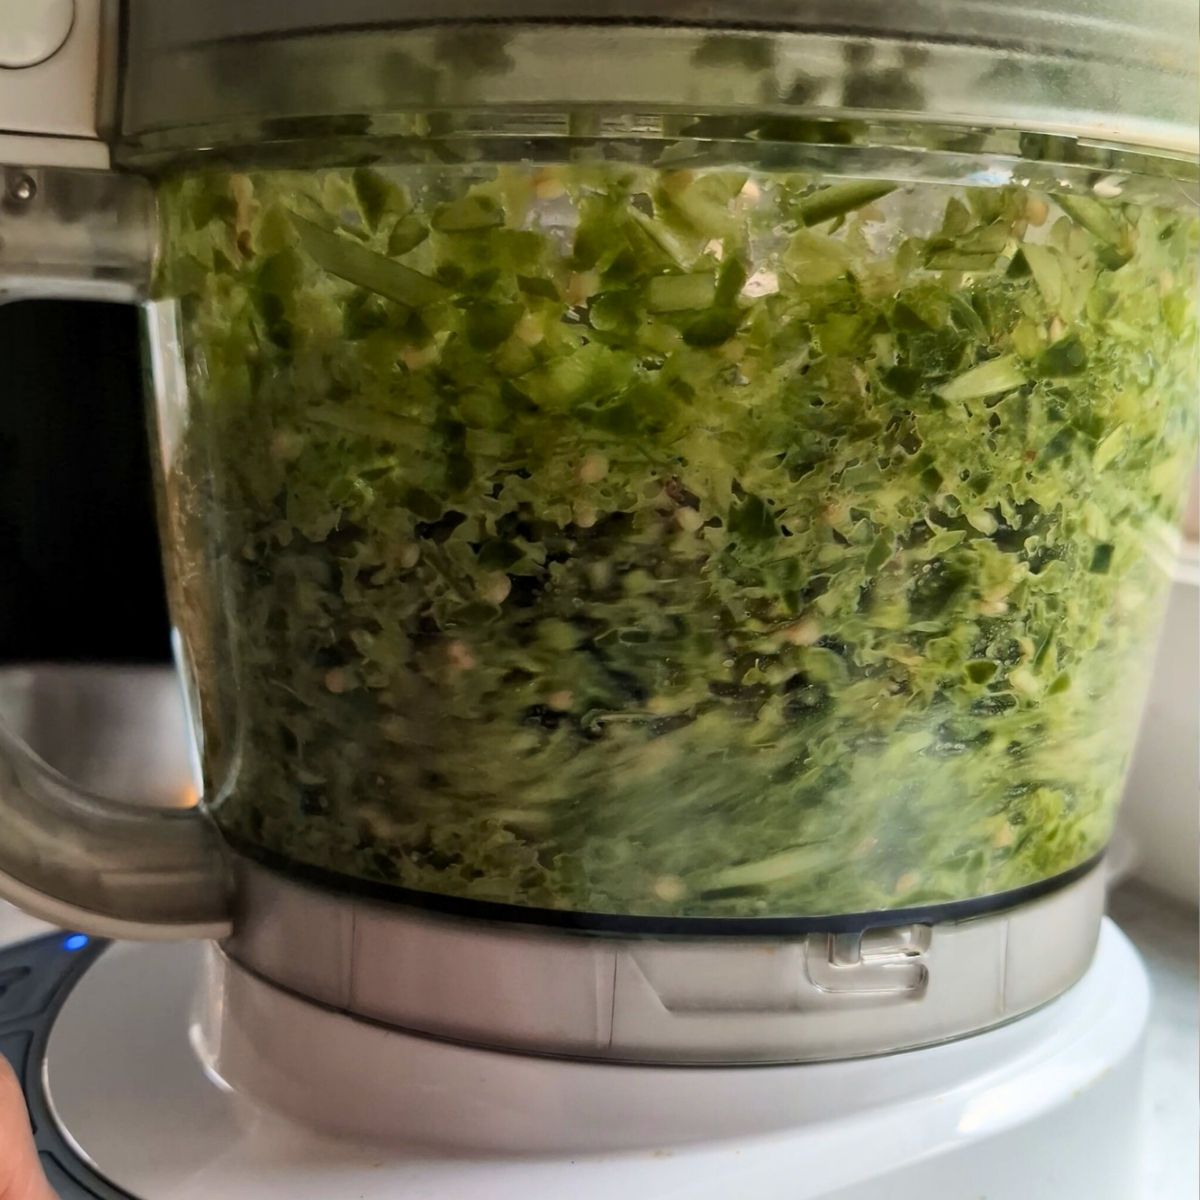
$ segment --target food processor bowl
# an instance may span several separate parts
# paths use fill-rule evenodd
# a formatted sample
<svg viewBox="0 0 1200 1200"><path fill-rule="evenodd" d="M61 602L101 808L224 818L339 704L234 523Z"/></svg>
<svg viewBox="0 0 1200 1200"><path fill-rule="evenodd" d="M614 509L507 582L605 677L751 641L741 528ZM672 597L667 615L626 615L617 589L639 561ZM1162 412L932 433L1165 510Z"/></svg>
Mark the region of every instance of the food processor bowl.
<svg viewBox="0 0 1200 1200"><path fill-rule="evenodd" d="M102 130L115 172L13 167L7 220L38 236L14 241L13 288L86 287L143 300L165 561L204 793L192 815L138 816L73 791L13 741L0 803L20 817L0 860L7 895L107 933L219 937L226 962L325 1006L420 1033L507 1049L642 1062L774 1062L880 1054L964 1035L1028 1012L1069 988L1090 962L1102 913L1103 865L1168 582L1181 494L1194 458L1197 373L1195 35L1184 4L837 5L467 4L442 6L437 20L398 4L196 5L128 2L112 31ZM51 271L30 248L46 239L59 250Z"/></svg>

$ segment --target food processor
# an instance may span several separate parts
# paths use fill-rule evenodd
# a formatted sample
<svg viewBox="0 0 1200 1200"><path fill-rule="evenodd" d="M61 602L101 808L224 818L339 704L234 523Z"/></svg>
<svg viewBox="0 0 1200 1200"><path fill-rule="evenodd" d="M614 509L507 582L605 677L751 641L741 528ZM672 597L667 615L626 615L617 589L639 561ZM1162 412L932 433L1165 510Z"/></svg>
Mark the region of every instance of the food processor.
<svg viewBox="0 0 1200 1200"><path fill-rule="evenodd" d="M1135 953L1102 918L1106 845L1146 683L1196 434L1196 30L1187 3L851 3L447 2L433 13L403 0L45 2L2 9L0 278L7 297L70 296L141 304L162 539L192 754L165 808L88 785L11 728L0 730L0 895L67 932L14 943L0 963L0 1047L21 1069L47 1168L62 1196L637 1196L1121 1198L1136 1194L1136 1077L1148 993Z"/></svg>

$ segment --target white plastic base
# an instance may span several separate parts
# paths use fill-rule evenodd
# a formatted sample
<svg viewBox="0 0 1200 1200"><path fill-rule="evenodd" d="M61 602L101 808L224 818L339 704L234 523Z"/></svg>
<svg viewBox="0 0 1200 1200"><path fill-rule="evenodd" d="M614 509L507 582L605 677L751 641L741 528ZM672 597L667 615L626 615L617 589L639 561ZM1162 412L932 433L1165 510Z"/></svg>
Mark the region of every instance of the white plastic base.
<svg viewBox="0 0 1200 1200"><path fill-rule="evenodd" d="M476 1050L401 1034L317 1008L238 972L218 978L204 1023L212 1023L235 988L239 1024L222 1023L214 1060L260 1100L256 1105L212 1080L192 1048L201 1036L193 1005L202 993L203 951L193 946L116 946L95 965L68 1002L51 1037L47 1062L51 1096L64 1127L105 1176L144 1200L328 1200L332 1198L464 1200L741 1200L1067 1200L1129 1200L1137 1195L1137 1102L1149 988L1138 956L1117 929L1106 922L1095 962L1083 980L1060 999L1011 1025L961 1041L885 1058L784 1067L662 1068L561 1061ZM281 1042L292 1048L292 1071L271 1069ZM373 1144L334 1135L338 1129L387 1138Z"/></svg>

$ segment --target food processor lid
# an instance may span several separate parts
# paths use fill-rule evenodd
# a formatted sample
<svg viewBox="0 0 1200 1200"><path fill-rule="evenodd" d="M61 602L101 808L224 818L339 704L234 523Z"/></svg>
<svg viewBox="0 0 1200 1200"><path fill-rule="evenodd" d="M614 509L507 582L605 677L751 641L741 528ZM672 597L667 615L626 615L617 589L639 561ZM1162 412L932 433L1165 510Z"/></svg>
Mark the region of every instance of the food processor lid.
<svg viewBox="0 0 1200 1200"><path fill-rule="evenodd" d="M125 0L122 98L113 131L118 141L140 148L171 144L164 131L269 120L354 116L370 121L394 113L454 109L570 109L593 105L629 112L757 110L813 117L861 116L1055 134L1189 158L1199 153L1197 64L1200 47L1194 0L905 0L572 0L314 0L207 0Z"/></svg>
<svg viewBox="0 0 1200 1200"><path fill-rule="evenodd" d="M1033 50L1052 47L1081 56L1105 52L1119 58L1133 58L1130 37L1147 46L1158 43L1175 58L1186 56L1177 38L1196 24L1190 0L1147 0L1135 5L1123 0L910 0L898 5L894 0L442 0L433 8L421 0L262 0L250 5L241 0L211 0L201 7L184 0L138 0L130 8L157 14L157 26L182 38L220 38L318 30L353 25L425 24L480 21L635 22L789 30L856 31L859 35L1017 46Z"/></svg>

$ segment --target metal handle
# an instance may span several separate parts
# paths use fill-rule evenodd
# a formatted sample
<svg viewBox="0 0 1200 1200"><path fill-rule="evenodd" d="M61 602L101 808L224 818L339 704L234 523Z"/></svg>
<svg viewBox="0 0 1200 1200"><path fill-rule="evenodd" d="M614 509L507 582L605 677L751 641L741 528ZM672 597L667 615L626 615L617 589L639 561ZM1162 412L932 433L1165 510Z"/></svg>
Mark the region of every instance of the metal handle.
<svg viewBox="0 0 1200 1200"><path fill-rule="evenodd" d="M226 936L230 930L230 887L222 845L216 830L202 810L157 810L110 800L76 787L37 756L21 739L0 723L0 895L45 920L104 936L149 939ZM156 241L152 190L143 179L108 171L5 166L0 204L0 301L49 297L135 302L146 300L152 276Z"/></svg>
<svg viewBox="0 0 1200 1200"><path fill-rule="evenodd" d="M36 166L4 166L0 210L0 301L41 298L64 298L135 303L146 299L153 273L156 243L153 192L145 179L112 171Z"/></svg>

